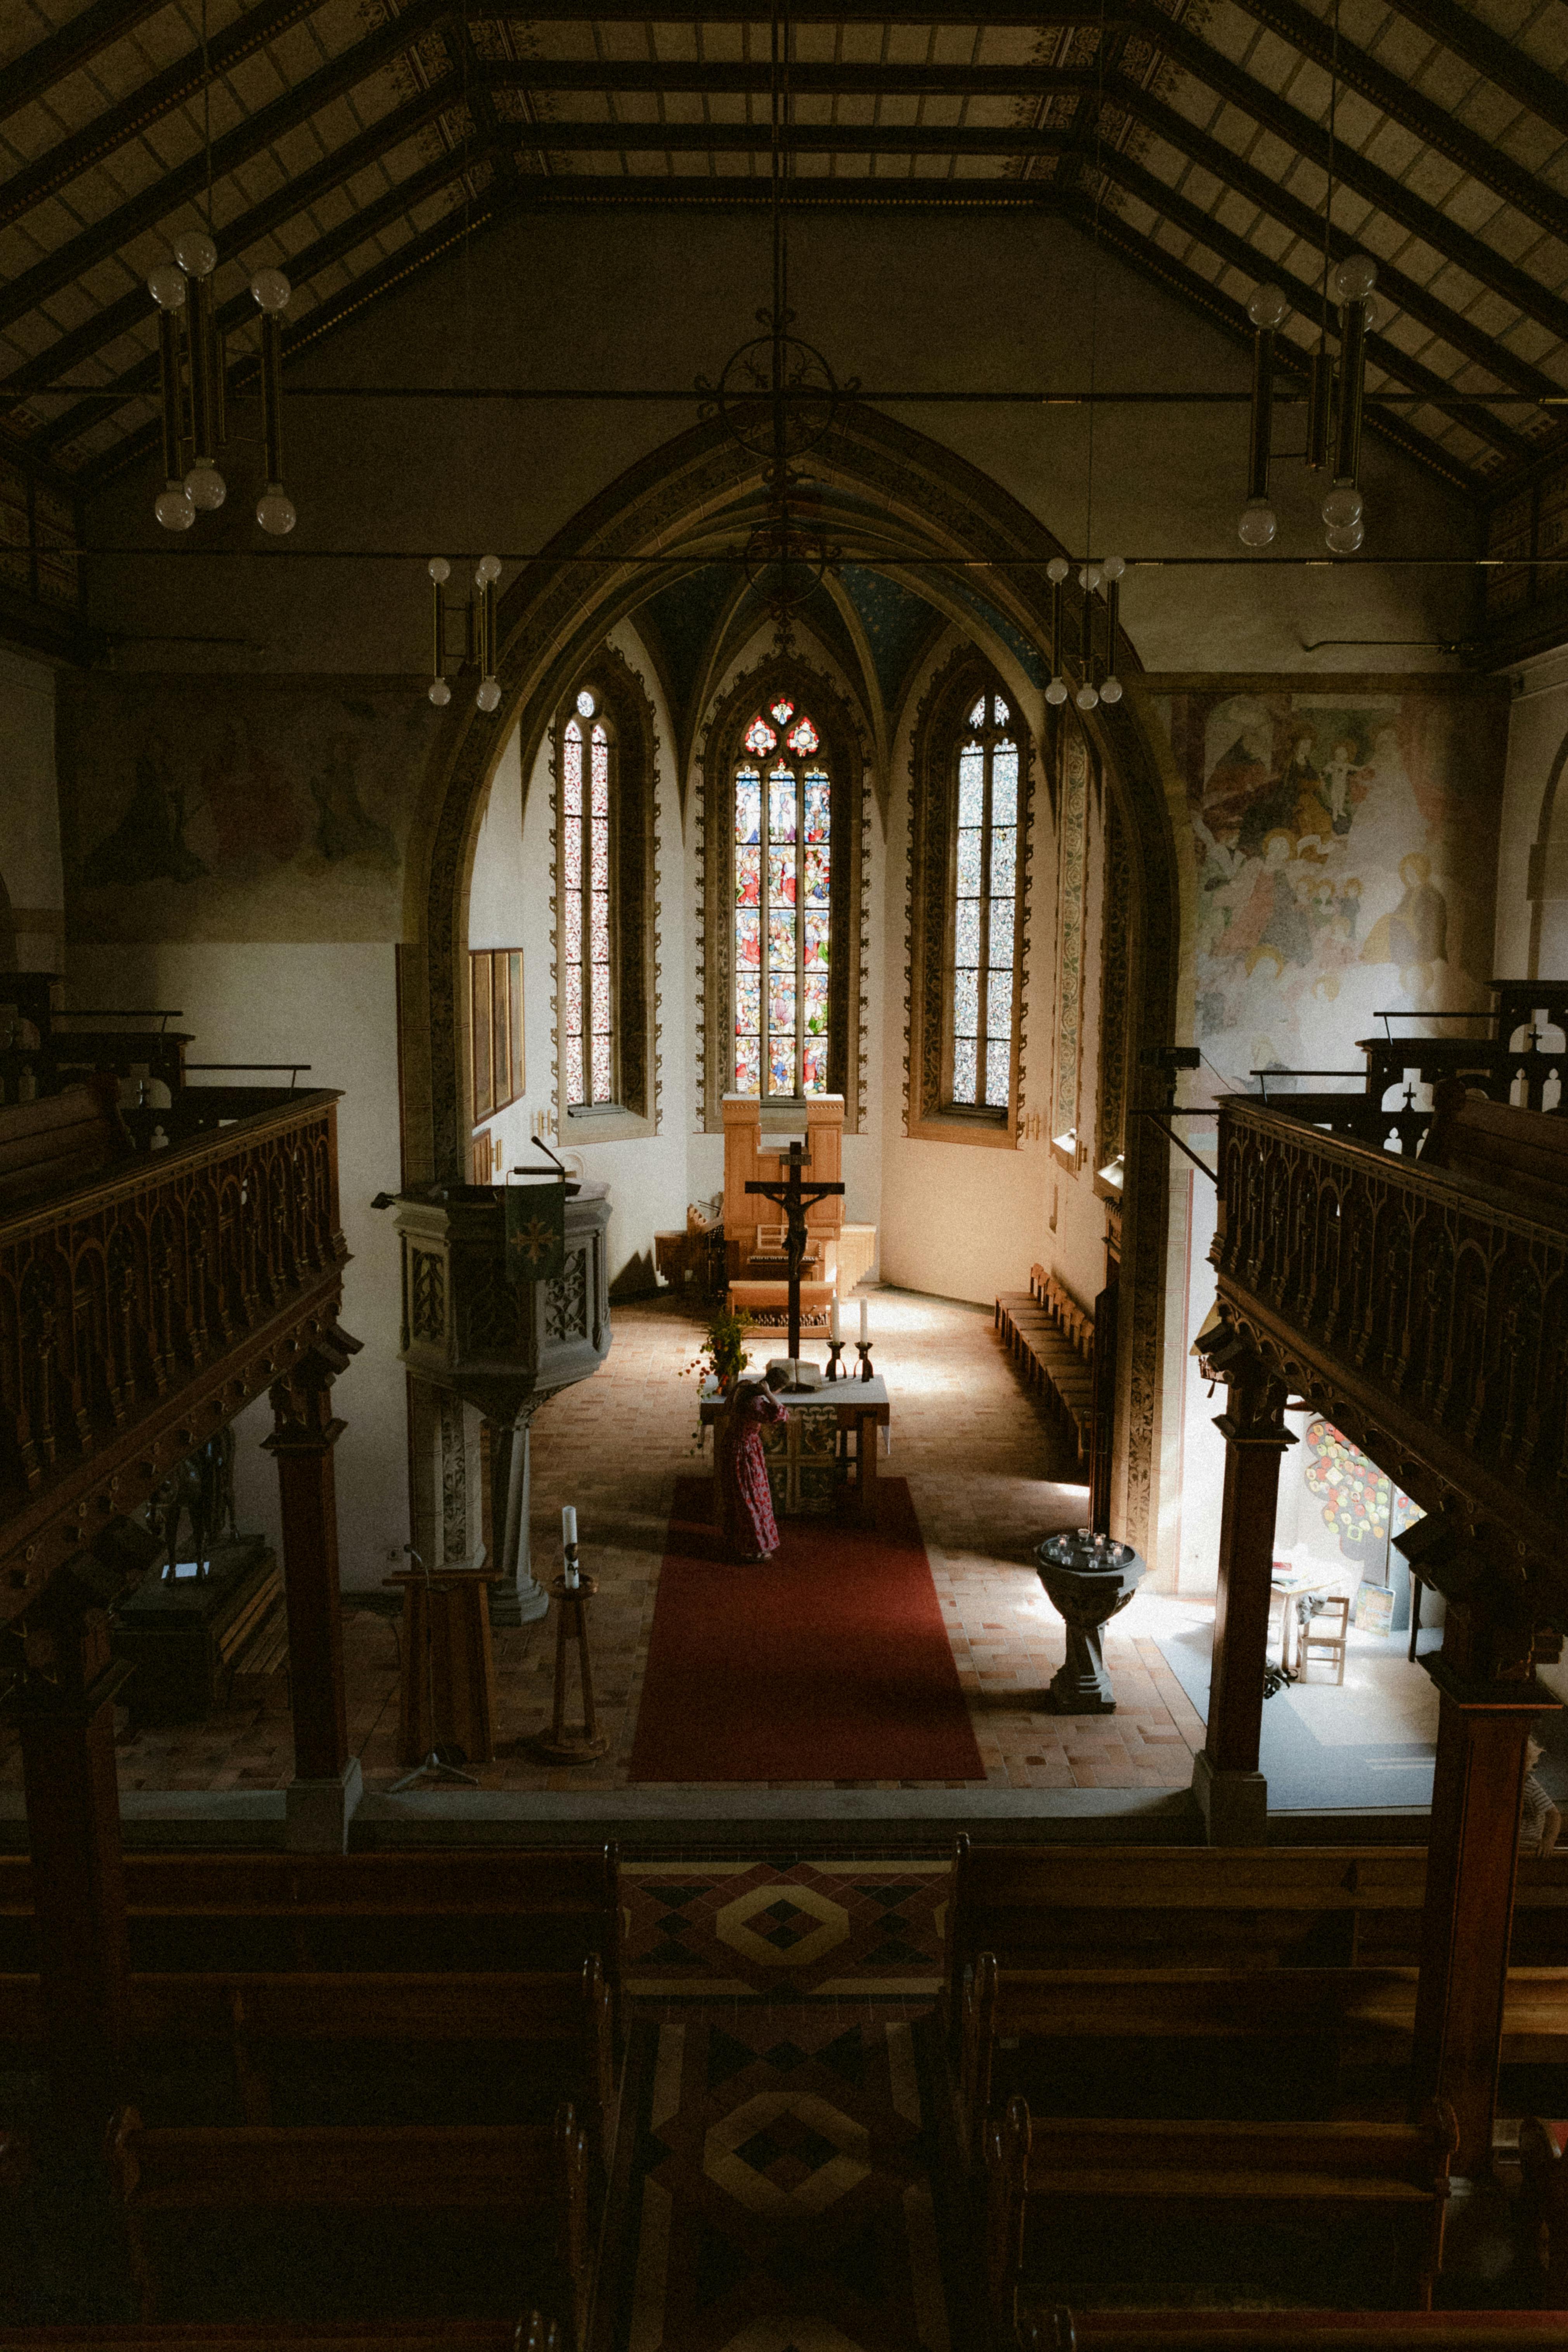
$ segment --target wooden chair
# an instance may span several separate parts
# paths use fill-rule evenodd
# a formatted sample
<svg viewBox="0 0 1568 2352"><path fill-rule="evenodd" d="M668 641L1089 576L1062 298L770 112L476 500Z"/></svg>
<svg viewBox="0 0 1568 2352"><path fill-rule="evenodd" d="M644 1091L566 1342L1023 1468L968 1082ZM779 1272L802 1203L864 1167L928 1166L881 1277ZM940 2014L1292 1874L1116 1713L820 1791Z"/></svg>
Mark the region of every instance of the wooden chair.
<svg viewBox="0 0 1568 2352"><path fill-rule="evenodd" d="M1344 1594L1310 1594L1310 1612L1300 1625L1298 1650L1299 1672L1303 1680L1313 1654L1330 1656L1336 1664L1336 1685L1343 1686L1349 1627L1350 1601ZM1333 1629L1323 1633L1315 1630L1321 1620L1328 1620Z"/></svg>
<svg viewBox="0 0 1568 2352"><path fill-rule="evenodd" d="M1368 2257L1384 2276L1392 2254L1395 2286L1407 2308L1427 2310L1440 2263L1449 2169L1459 2135L1452 2110L1439 2102L1415 2125L1360 2122L1260 2124L1032 2118L1026 2101L1015 2097L987 2141L986 2269L994 2342L1009 2344L1022 2304L1048 2305L1069 2298L1050 2291L1065 2276L1083 2278L1100 2266L1122 2284L1136 2275L1128 2257L1145 2244L1151 2222L1198 2223L1223 2234L1223 2282L1233 2298L1247 2223L1300 2231L1300 2284L1321 2286L1319 2262L1328 2231L1340 2252L1349 2252L1364 2234Z"/></svg>
<svg viewBox="0 0 1568 2352"><path fill-rule="evenodd" d="M588 2155L584 2135L567 2105L551 2126L171 2129L146 2128L134 2108L121 2109L111 2126L108 2151L110 2183L122 2220L144 2323L153 2322L160 2293L149 2216L205 2210L351 2212L432 2216L470 2212L506 2214L511 2252L528 2277L528 2298L559 2325L565 2352L587 2352L593 2259L588 2198Z"/></svg>

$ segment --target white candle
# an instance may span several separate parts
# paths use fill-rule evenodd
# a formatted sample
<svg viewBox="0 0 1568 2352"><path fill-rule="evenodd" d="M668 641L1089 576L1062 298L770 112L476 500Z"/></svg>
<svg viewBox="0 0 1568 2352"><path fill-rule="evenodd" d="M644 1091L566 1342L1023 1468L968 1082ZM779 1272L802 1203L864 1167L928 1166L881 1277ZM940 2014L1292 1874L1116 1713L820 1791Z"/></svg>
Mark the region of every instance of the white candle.
<svg viewBox="0 0 1568 2352"><path fill-rule="evenodd" d="M842 1340L841 1316L839 1305L836 1297L831 1306L830 1314L830 1334L833 1341L840 1344Z"/></svg>
<svg viewBox="0 0 1568 2352"><path fill-rule="evenodd" d="M788 1359L789 1384L792 1390L798 1384L799 1359Z"/></svg>
<svg viewBox="0 0 1568 2352"><path fill-rule="evenodd" d="M860 1302L860 1318L859 1338L862 1345L869 1340L868 1313L868 1302L865 1297Z"/></svg>
<svg viewBox="0 0 1568 2352"><path fill-rule="evenodd" d="M563 1546L570 1548L577 1543L577 1519L574 1507L569 1505L563 1507L562 1519Z"/></svg>

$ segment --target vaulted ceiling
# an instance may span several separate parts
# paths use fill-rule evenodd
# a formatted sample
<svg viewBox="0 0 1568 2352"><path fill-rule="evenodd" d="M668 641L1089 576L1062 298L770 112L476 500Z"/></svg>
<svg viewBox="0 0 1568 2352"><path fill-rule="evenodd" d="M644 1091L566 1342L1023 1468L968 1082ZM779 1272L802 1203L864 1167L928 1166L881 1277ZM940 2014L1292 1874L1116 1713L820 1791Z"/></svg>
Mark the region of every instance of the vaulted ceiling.
<svg viewBox="0 0 1568 2352"><path fill-rule="evenodd" d="M1568 12L1564 0L1097 0L1033 7L995 0L972 19L939 4L832 14L806 0L792 9L791 195L796 204L1019 205L1062 215L1238 337L1247 293L1268 277L1297 305L1281 344L1312 347L1321 314L1324 194L1333 172L1330 261L1360 246L1378 259L1380 281L1368 375L1379 427L1454 483L1479 492L1510 476L1552 436L1568 380ZM155 426L156 332L144 278L211 201L220 319L248 322L247 276L261 262L279 263L295 283L286 348L306 348L470 235L526 206L766 200L770 168L770 21L735 0L685 18L642 0L5 0L0 23L0 428L15 449L90 488L146 444Z"/></svg>

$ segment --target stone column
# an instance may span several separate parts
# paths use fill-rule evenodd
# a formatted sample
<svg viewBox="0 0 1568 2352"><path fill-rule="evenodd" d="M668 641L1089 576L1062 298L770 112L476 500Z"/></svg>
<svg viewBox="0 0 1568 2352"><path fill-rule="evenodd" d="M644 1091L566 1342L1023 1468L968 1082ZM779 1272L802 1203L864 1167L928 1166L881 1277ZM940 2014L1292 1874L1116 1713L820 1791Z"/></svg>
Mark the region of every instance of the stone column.
<svg viewBox="0 0 1568 2352"><path fill-rule="evenodd" d="M1490 2174L1493 2123L1514 1897L1526 1745L1535 1718L1560 1703L1531 1673L1531 1628L1510 1609L1510 1594L1446 1537L1439 1523L1419 1568L1424 1579L1445 1590L1448 1601L1442 1650L1421 1660L1440 1692L1440 1707L1410 2084L1414 2113L1428 2098L1442 2097L1452 2105L1460 2129L1455 2171L1473 2179ZM1402 1548L1409 1549L1430 1520L1411 1530Z"/></svg>
<svg viewBox="0 0 1568 2352"><path fill-rule="evenodd" d="M492 1503L491 1522L500 1580L489 1589L489 1615L492 1627L518 1626L540 1621L548 1614L549 1595L532 1576L531 1559L530 1514L531 1492L531 1420L546 1397L544 1393L526 1399L511 1425L498 1420L489 1421Z"/></svg>
<svg viewBox="0 0 1568 2352"><path fill-rule="evenodd" d="M1250 1351L1220 1368L1228 1383L1229 1407L1215 1423L1226 1439L1226 1462L1208 1720L1205 1747L1194 1759L1193 1790L1205 1820L1209 1843L1260 1844L1267 1834L1267 1784L1258 1764L1279 1465L1284 1451L1295 1439L1283 1424L1287 1389Z"/></svg>
<svg viewBox="0 0 1568 2352"><path fill-rule="evenodd" d="M107 1602L120 1580L84 1553L62 1566L27 1617L26 1675L6 1706L20 1732L47 2062L58 2120L99 2129L121 2096L129 2036L129 1949L114 1747L113 1696L132 1670L110 1655Z"/></svg>
<svg viewBox="0 0 1568 2352"><path fill-rule="evenodd" d="M271 1390L275 1431L263 1444L277 1460L279 1482L296 1777L286 1793L287 1843L299 1850L345 1850L350 1820L363 1792L360 1764L349 1752L342 1670L334 1448L346 1424L331 1415L331 1383L361 1344L333 1325Z"/></svg>

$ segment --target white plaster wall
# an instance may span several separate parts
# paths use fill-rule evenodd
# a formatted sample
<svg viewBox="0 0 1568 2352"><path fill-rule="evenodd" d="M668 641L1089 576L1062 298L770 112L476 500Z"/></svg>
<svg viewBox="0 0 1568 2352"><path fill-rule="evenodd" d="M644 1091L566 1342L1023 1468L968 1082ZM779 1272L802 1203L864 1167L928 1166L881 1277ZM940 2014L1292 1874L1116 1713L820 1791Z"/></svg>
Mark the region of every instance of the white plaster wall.
<svg viewBox="0 0 1568 2352"><path fill-rule="evenodd" d="M0 648L0 873L16 925L15 969L57 971L61 968L64 899L55 761L55 671L47 666Z"/></svg>
<svg viewBox="0 0 1568 2352"><path fill-rule="evenodd" d="M1535 857L1546 794L1559 768L1568 765L1568 648L1559 648L1522 667L1515 675L1515 698L1510 709L1499 867L1495 971L1502 977L1557 977L1568 973L1568 779L1557 782L1544 856ZM1531 899L1539 900L1539 921L1532 922Z"/></svg>
<svg viewBox="0 0 1568 2352"><path fill-rule="evenodd" d="M376 1192L395 1191L400 1175L395 950L391 944L259 943L71 947L68 971L70 998L101 1005L181 1008L195 1036L192 1061L286 1060L297 1056L312 1066L300 1086L342 1088L338 1122L341 1213L352 1261L345 1271L342 1323L364 1344L334 1389L334 1405L348 1425L335 1450L341 1567L344 1589L373 1587L401 1557L408 1534L405 1376L398 1356L399 1269L394 1217L369 1207ZM242 1526L279 1537L276 1474L258 1444L270 1432L271 1412L262 1398L237 1419L237 1496Z"/></svg>

